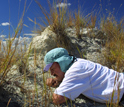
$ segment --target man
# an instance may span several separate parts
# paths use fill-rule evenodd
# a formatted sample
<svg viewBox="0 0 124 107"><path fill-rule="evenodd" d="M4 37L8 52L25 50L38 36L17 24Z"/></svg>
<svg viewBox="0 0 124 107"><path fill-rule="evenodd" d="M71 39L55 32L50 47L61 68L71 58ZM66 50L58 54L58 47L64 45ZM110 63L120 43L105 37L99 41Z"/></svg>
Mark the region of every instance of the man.
<svg viewBox="0 0 124 107"><path fill-rule="evenodd" d="M124 92L124 74L122 73L118 73L118 72L101 65L97 63L95 63L91 61L79 58L75 58L74 56L70 56L65 48L56 48L54 49L53 49L46 54L44 60L46 65L44 69L44 72L49 70L50 68L51 74L52 75L56 77L54 78L48 78L46 82L47 85L53 87L59 86L58 87L53 94L53 103L57 105L65 102L69 99L73 100L81 94L82 94L91 99L95 101L103 103L110 102L112 101L114 103L121 100L122 97ZM60 82L60 86L59 84Z"/></svg>

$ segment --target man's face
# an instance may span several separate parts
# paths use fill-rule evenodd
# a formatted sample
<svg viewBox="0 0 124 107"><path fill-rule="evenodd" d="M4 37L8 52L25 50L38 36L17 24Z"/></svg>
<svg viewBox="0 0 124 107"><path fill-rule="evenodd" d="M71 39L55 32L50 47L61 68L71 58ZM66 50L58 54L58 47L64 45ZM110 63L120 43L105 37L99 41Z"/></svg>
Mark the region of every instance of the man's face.
<svg viewBox="0 0 124 107"><path fill-rule="evenodd" d="M50 68L51 74L51 75L55 76L58 81L62 81L64 77L65 73L61 71L59 64L56 62L54 62Z"/></svg>

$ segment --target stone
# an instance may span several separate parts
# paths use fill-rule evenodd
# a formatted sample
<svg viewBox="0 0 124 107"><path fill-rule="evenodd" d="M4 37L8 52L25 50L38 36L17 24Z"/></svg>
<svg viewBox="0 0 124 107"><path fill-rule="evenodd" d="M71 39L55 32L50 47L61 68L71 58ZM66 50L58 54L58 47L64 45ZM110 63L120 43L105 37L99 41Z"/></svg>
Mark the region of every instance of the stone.
<svg viewBox="0 0 124 107"><path fill-rule="evenodd" d="M13 66L8 73L6 78L6 82L4 83L3 90L0 92L8 92L8 91L12 94L8 94L8 96L6 96L6 100L11 97L15 102L19 102L20 106L26 104L26 106L33 106L38 107L36 106L49 107L54 107L54 105L52 102L52 92L54 92L55 88L51 88L45 85L45 82L46 78L50 77L50 73L49 72L45 73L42 72L44 67L44 55L50 50L54 48L58 47L56 43L57 34L55 34L51 29L49 25L42 33L41 31L41 35L33 37L31 42L28 48L27 52L25 56L29 53L28 61L21 66L23 70L26 69L29 71L25 73L25 71L21 72L19 71L20 67L18 64L13 65ZM105 40L103 41L99 35L99 31L96 29L88 29L87 31L87 28L81 29L81 39L78 39L75 30L75 28L66 28L65 31L67 35L68 41L70 45L68 49L69 53L77 57L81 57L92 61L100 63L102 58L102 62L104 62L104 56L102 53L104 49L103 45L102 45ZM66 104L62 104L61 107L68 107L72 107L72 105L75 105L75 107L106 107L106 104L101 104L93 101L81 95L72 102L68 102L68 106ZM97 38L93 37L92 38L92 34L94 36L95 33ZM0 99L2 100L2 96ZM61 43L60 46L62 47ZM5 103L0 103L3 104Z"/></svg>

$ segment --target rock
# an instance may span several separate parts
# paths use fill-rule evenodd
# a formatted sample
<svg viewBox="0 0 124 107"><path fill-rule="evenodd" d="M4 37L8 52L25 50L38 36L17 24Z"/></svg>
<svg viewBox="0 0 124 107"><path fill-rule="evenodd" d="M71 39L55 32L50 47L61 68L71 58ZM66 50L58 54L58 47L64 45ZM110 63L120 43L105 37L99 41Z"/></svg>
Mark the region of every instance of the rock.
<svg viewBox="0 0 124 107"><path fill-rule="evenodd" d="M0 107L7 107L5 106L9 107L21 107L18 103L14 102L10 102L9 105L8 102L3 102L1 103L0 101ZM8 104L8 106L6 105Z"/></svg>
<svg viewBox="0 0 124 107"><path fill-rule="evenodd" d="M21 67L19 64L13 65L13 66L10 70L7 75L6 80L4 83L3 89L5 89L1 92L7 91L5 92L9 92L12 94L8 94L8 98L6 95L6 100L7 102L9 98L12 98L14 101L19 102L20 106L24 105L28 106L32 106L39 107L37 106L44 107L54 107L54 106L51 99L52 93L56 89L45 86L45 82L46 78L50 77L50 73L49 72L44 74L42 71L44 67L44 55L50 50L54 48L58 47L56 39L57 38L57 34L56 34L52 31L51 31L50 27L47 27L41 34L40 36L37 36L33 38L26 55L30 52L27 62L22 63L24 61L23 58L21 62ZM80 57L96 62L100 63L102 59L103 65L104 63L104 55L102 54L104 49L103 45L105 41L106 40L102 41L104 37L101 39L99 32L101 32L96 29L91 29L85 30L87 29L81 29L81 39L78 39L75 30L75 28L67 28L65 31L66 36L65 41L69 43L69 47L66 47L70 53L76 56L76 57ZM72 107L72 105L75 105L75 107L104 107L107 105L105 104L101 104L93 101L81 95L79 97L75 99L72 103L68 102L68 107ZM63 107L67 107L66 103L61 105ZM59 46L63 47L61 43ZM95 37L94 35L96 35L96 39ZM2 100L2 96L0 99ZM103 35L104 36L104 33L102 33Z"/></svg>
<svg viewBox="0 0 124 107"><path fill-rule="evenodd" d="M42 31L40 36L38 36L34 37L31 43L30 42L31 49L30 50L31 52L30 53L34 54L34 50L36 53L42 53L43 55L48 51L56 46L55 40L56 34L50 30L50 27L47 27L43 32Z"/></svg>

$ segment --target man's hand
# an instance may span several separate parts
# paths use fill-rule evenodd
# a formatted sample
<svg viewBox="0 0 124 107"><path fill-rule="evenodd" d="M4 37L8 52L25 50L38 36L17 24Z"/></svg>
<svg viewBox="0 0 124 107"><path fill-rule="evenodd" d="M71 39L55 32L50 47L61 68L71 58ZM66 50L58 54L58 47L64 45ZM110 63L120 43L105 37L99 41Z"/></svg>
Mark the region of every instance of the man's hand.
<svg viewBox="0 0 124 107"><path fill-rule="evenodd" d="M46 80L46 84L51 87L56 87L60 84L59 83L55 78L49 78Z"/></svg>
<svg viewBox="0 0 124 107"><path fill-rule="evenodd" d="M53 98L52 96L53 102L56 106L57 105L64 103L68 100L68 98L57 94L53 93Z"/></svg>

